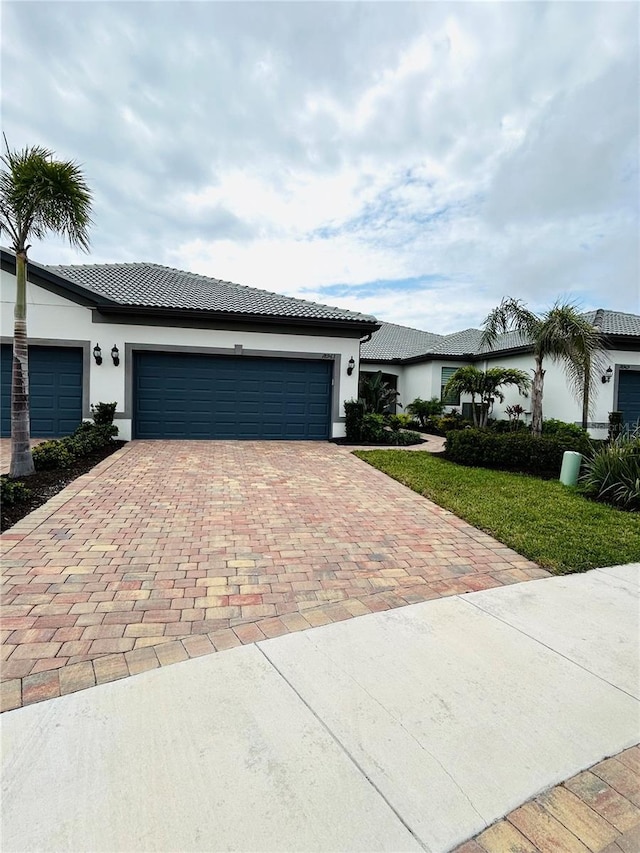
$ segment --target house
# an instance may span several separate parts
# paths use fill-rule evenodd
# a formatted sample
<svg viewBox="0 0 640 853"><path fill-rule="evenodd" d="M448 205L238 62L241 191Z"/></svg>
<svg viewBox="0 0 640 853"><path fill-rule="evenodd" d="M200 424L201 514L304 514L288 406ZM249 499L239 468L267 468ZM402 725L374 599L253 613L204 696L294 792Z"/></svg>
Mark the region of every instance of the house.
<svg viewBox="0 0 640 853"><path fill-rule="evenodd" d="M534 365L531 345L516 333L503 334L490 352L480 346L482 330L472 328L446 336L382 322L380 328L361 347L361 376L381 371L384 378L400 392L399 402L405 406L417 397L428 399L435 397L443 399L444 386L458 367L472 364L483 370L497 366L516 368L531 373ZM632 424L640 419L640 315L599 309L585 314L586 318L599 327L606 340L605 359L607 367L598 378L588 428L594 438L606 438L609 412L622 410L626 424ZM571 392L562 366L548 361L543 365L546 370L543 401L544 416L570 422L582 423L582 405ZM530 416L530 401L518 395L516 390L505 388L505 401L501 404L496 401L493 417L506 418L505 407L519 402ZM461 407L463 414L470 416L471 407L470 398L449 397L445 400L449 406Z"/></svg>
<svg viewBox="0 0 640 853"><path fill-rule="evenodd" d="M69 434L83 417L91 417L91 403L117 401L116 421L121 438L256 439L296 439L321 440L344 435L344 401L357 395L359 347L361 339L380 328L374 317L148 263L44 267L30 261L27 291L27 324L30 346L29 380L32 436L43 437ZM3 249L1 289L1 435L10 435L11 350L16 286L14 253Z"/></svg>

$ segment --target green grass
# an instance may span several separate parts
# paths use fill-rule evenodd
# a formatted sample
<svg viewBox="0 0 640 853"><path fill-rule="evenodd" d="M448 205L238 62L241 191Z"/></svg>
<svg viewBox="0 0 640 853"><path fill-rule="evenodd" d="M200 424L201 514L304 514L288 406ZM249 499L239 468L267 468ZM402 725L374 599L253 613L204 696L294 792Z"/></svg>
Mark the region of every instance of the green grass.
<svg viewBox="0 0 640 853"><path fill-rule="evenodd" d="M541 566L557 574L588 570L592 568L640 561L640 515L590 501L580 495L576 489L564 487L559 481L544 480L531 476L458 465L427 453L411 453L403 451L357 451L355 455L482 530Z"/></svg>

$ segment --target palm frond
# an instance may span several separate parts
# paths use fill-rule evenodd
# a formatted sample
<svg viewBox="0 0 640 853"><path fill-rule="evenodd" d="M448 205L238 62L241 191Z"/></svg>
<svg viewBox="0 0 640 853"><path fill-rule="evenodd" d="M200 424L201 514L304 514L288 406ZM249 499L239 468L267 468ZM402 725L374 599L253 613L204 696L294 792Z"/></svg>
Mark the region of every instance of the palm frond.
<svg viewBox="0 0 640 853"><path fill-rule="evenodd" d="M7 147L0 159L3 168L0 172L0 230L10 234L15 251L24 251L28 239L41 239L49 232L63 235L72 246L87 250L89 246L88 231L92 221L90 217L92 196L79 165L72 161L56 161L51 150L35 145L14 152Z"/></svg>
<svg viewBox="0 0 640 853"><path fill-rule="evenodd" d="M483 324L484 328L480 343L481 347L493 348L499 335L514 331L519 332L529 339L535 338L540 321L538 317L526 307L521 300L510 297L504 297L501 302L485 319Z"/></svg>
<svg viewBox="0 0 640 853"><path fill-rule="evenodd" d="M563 365L570 389L576 398L581 398L588 383L590 391L595 390L596 376L605 368L604 339L598 328L579 313L577 306L571 303L557 303L543 316L539 337L536 343L539 354Z"/></svg>

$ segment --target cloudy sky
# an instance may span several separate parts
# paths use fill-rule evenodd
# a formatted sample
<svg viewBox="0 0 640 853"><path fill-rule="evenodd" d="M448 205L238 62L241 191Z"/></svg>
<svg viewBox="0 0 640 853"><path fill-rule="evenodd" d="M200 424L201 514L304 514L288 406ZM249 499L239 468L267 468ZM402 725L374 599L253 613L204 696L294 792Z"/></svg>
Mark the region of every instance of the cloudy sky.
<svg viewBox="0 0 640 853"><path fill-rule="evenodd" d="M6 2L2 4L2 124L11 148L38 143L81 163L95 196L91 256L79 255L54 238L34 245L29 256L42 263L94 263L145 260L370 313L382 319L442 333L478 325L503 295L518 296L540 311L560 296L575 299L583 306L640 312L638 215L639 5L634 2L503 3L303 2Z"/></svg>

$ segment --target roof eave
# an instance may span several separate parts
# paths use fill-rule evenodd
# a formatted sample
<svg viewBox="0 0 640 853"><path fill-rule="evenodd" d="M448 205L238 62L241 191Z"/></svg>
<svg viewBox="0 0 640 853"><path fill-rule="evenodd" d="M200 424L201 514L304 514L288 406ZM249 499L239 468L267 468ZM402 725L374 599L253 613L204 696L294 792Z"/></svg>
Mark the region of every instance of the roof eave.
<svg viewBox="0 0 640 853"><path fill-rule="evenodd" d="M118 303L73 282L55 273L34 261L28 260L27 269L28 280L36 284L48 285L60 290L68 292L71 297L81 297L84 303L90 306L107 308L111 309L117 307ZM16 269L15 253L4 248L0 248L2 268L15 275Z"/></svg>
<svg viewBox="0 0 640 853"><path fill-rule="evenodd" d="M172 317L179 318L198 318L213 321L244 321L258 324L275 325L288 325L307 326L325 328L337 328L356 331L360 334L377 331L381 326L377 321L343 318L321 318L224 311L215 311L203 309L173 308L116 303L109 305L108 312L112 314L118 314Z"/></svg>

